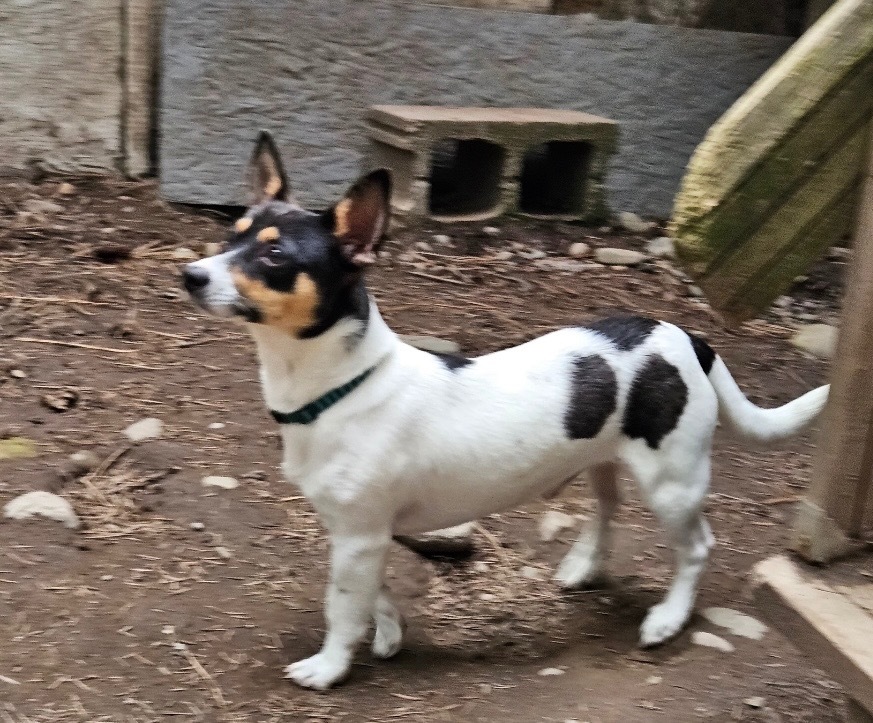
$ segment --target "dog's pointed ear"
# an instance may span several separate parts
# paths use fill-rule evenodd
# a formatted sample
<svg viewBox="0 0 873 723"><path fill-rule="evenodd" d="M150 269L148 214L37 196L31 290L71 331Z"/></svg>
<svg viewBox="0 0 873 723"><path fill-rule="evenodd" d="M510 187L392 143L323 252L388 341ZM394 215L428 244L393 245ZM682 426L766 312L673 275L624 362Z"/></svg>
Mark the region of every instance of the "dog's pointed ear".
<svg viewBox="0 0 873 723"><path fill-rule="evenodd" d="M375 262L377 249L388 227L390 215L391 175L387 169L378 169L367 174L358 180L349 190L341 201L324 213L324 222L337 238L344 256L354 265L363 267Z"/></svg>
<svg viewBox="0 0 873 723"><path fill-rule="evenodd" d="M268 200L277 200L288 201L290 197L290 188L277 147L270 133L263 129L259 134L249 165L247 175L251 205L255 205Z"/></svg>

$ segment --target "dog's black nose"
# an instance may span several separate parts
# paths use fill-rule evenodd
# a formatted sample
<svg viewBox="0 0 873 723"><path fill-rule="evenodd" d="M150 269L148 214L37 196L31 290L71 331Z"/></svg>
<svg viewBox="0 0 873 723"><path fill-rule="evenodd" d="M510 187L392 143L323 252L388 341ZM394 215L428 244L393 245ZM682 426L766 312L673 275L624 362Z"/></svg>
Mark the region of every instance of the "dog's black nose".
<svg viewBox="0 0 873 723"><path fill-rule="evenodd" d="M183 284L185 288L189 293L193 293L207 285L210 279L209 272L201 267L192 264L185 267L183 271Z"/></svg>

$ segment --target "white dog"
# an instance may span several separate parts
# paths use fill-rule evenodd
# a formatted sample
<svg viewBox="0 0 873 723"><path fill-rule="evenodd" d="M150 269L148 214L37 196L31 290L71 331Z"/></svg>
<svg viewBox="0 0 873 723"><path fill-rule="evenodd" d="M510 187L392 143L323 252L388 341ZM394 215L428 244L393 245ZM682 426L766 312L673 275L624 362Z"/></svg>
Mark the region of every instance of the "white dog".
<svg viewBox="0 0 873 723"><path fill-rule="evenodd" d="M246 319L258 349L265 402L281 426L284 473L314 505L331 538L331 572L326 601L327 635L320 653L286 667L287 676L303 686L324 690L347 676L357 646L375 618L374 655L388 658L401 648L402 618L381 586L386 557L393 536L437 530L481 517L553 493L586 469L600 505L592 530L577 541L558 568L555 579L567 588L585 585L601 573L609 545L609 523L618 502L617 465L624 465L638 481L643 497L665 527L676 554L676 573L665 598L651 609L641 627L641 645L657 645L677 634L690 617L699 577L714 539L700 511L709 485L711 440L719 416L751 439L776 440L796 433L820 413L829 391L823 386L777 409L760 409L745 398L722 361L704 341L671 324L638 317L620 317L556 331L524 344L474 359L430 354L401 343L382 319L363 282L363 268L371 262L388 223L391 176L382 169L360 179L337 205L323 213L310 213L289 201L288 184L272 139L262 133L250 167L259 201L236 223L224 253L186 266L183 282L197 303L212 313Z"/></svg>

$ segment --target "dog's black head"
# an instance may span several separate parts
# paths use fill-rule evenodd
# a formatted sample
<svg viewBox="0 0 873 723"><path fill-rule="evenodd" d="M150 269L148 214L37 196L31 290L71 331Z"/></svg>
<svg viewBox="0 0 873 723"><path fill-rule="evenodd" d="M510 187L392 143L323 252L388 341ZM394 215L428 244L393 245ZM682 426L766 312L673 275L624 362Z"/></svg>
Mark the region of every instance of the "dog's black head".
<svg viewBox="0 0 873 723"><path fill-rule="evenodd" d="M261 132L248 170L254 205L234 225L222 254L186 265L182 280L193 299L206 310L222 316L241 316L248 321L273 326L300 338L316 337L344 317L366 318L369 303L362 279L364 269L373 262L389 221L391 181L388 170L376 170L359 179L338 203L324 212L314 213L303 209L291 200L288 181L275 145L269 133Z"/></svg>

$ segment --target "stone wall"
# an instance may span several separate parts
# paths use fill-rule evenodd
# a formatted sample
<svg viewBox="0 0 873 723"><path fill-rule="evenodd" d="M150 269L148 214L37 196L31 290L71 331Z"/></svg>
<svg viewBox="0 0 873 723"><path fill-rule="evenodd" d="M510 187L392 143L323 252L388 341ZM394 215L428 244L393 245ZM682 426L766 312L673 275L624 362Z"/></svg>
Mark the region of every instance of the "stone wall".
<svg viewBox="0 0 873 723"><path fill-rule="evenodd" d="M244 199L243 170L258 128L272 129L288 159L290 175L302 201L315 205L330 202L361 169L367 147L364 114L372 104L424 104L543 107L586 111L619 121L619 147L606 182L611 209L667 216L688 158L711 124L790 45L791 39L602 20L588 15L556 15L448 7L391 0L335 0L263 1L255 7L230 0L167 0L161 112L161 180L163 192L173 200L198 203L239 203Z"/></svg>

